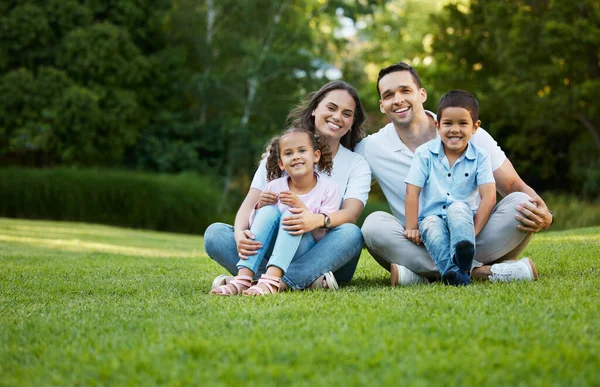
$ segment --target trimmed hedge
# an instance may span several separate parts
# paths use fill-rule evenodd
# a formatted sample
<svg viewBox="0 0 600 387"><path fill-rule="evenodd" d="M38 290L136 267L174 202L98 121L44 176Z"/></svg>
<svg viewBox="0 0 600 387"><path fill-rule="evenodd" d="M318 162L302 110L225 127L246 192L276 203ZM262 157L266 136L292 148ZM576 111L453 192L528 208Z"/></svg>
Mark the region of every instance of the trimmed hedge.
<svg viewBox="0 0 600 387"><path fill-rule="evenodd" d="M192 174L170 175L160 175L126 171L59 168L49 169L1 168L0 173L0 217L73 221L105 224L126 227L185 233L203 233L207 226L216 221L232 222L234 216L230 214L220 214L218 210L222 194L217 183L209 177Z"/></svg>

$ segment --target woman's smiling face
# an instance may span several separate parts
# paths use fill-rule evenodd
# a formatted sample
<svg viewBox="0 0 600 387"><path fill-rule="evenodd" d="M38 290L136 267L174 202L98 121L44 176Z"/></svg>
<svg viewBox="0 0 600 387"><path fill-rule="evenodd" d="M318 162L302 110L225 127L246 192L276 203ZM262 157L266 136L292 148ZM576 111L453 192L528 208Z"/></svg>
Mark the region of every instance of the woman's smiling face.
<svg viewBox="0 0 600 387"><path fill-rule="evenodd" d="M315 125L316 133L327 138L340 140L344 135L350 131L354 121L354 113L356 108L356 104L353 98L346 90L339 89L333 90L326 94L312 114L315 120Z"/></svg>

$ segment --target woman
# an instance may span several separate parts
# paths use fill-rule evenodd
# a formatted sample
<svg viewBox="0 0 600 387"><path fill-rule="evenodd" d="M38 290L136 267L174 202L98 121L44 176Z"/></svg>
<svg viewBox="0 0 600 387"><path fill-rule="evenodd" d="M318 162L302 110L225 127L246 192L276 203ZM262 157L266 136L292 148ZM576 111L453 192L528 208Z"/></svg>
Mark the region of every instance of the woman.
<svg viewBox="0 0 600 387"><path fill-rule="evenodd" d="M294 289L315 288L337 288L337 282L346 282L352 278L362 250L362 236L360 230L355 224L365 205L370 188L371 174L368 164L361 156L353 152L354 146L364 137L365 113L356 91L351 85L342 81L332 81L312 94L302 103L291 111L288 117L292 127L303 127L318 135L326 138L333 154L333 167L331 178L337 183L340 194L341 208L327 216L312 213L305 209L290 209L294 214L281 220L285 229L293 235L309 232L320 227L326 227L331 230L314 246L304 254L294 259L283 277L281 291L287 287ZM273 193L263 191L267 183L266 174L266 159L263 159L256 172L249 191L237 213L234 226L218 223L212 224L205 232L205 250L210 257L231 273L236 273L238 261L256 253L261 248L267 248L266 258L273 246L263 246L255 240L249 229L249 216L254 206L259 200L277 202ZM229 282L231 276L219 276L213 283L213 288ZM264 273L266 260L255 275L259 276Z"/></svg>

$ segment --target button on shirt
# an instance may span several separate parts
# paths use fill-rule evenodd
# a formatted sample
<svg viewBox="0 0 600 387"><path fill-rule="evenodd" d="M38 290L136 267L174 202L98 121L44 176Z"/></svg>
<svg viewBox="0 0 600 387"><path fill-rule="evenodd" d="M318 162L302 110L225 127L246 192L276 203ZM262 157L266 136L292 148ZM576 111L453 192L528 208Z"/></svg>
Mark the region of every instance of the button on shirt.
<svg viewBox="0 0 600 387"><path fill-rule="evenodd" d="M439 137L419 147L415 151L414 157L405 182L422 188L419 200L419 221L430 215L446 216L447 209L454 201L466 202L475 214L477 210L478 186L494 182L490 159L487 153L470 142L465 151L450 168L448 160L444 152L443 143Z"/></svg>

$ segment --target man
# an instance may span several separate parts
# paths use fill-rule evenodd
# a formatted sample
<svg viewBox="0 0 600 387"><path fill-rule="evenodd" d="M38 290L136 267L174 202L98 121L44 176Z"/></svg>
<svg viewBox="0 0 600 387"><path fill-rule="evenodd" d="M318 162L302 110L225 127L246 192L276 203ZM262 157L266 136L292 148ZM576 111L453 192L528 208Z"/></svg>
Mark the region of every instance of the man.
<svg viewBox="0 0 600 387"><path fill-rule="evenodd" d="M415 244L405 237L405 180L416 148L437 137L435 113L424 110L423 104L428 96L416 71L409 65L402 62L380 70L377 84L377 91L380 98L380 111L385 114L391 122L376 133L365 138L356 146L355 151L363 155L371 167L372 175L379 183L393 213L375 212L368 216L363 224L362 231L367 249L382 266L391 272L392 285L408 285L428 282L439 277L439 273L433 261L423 246ZM474 144L486 150L490 157L497 190L504 198L496 205L488 222L476 239L476 260L470 278L497 281L536 280L537 275L534 263L528 257L515 261L531 239L532 233L548 228L553 220L553 216L542 199L523 181L498 145L486 131L480 128L472 138ZM454 178L448 173L449 180Z"/></svg>

